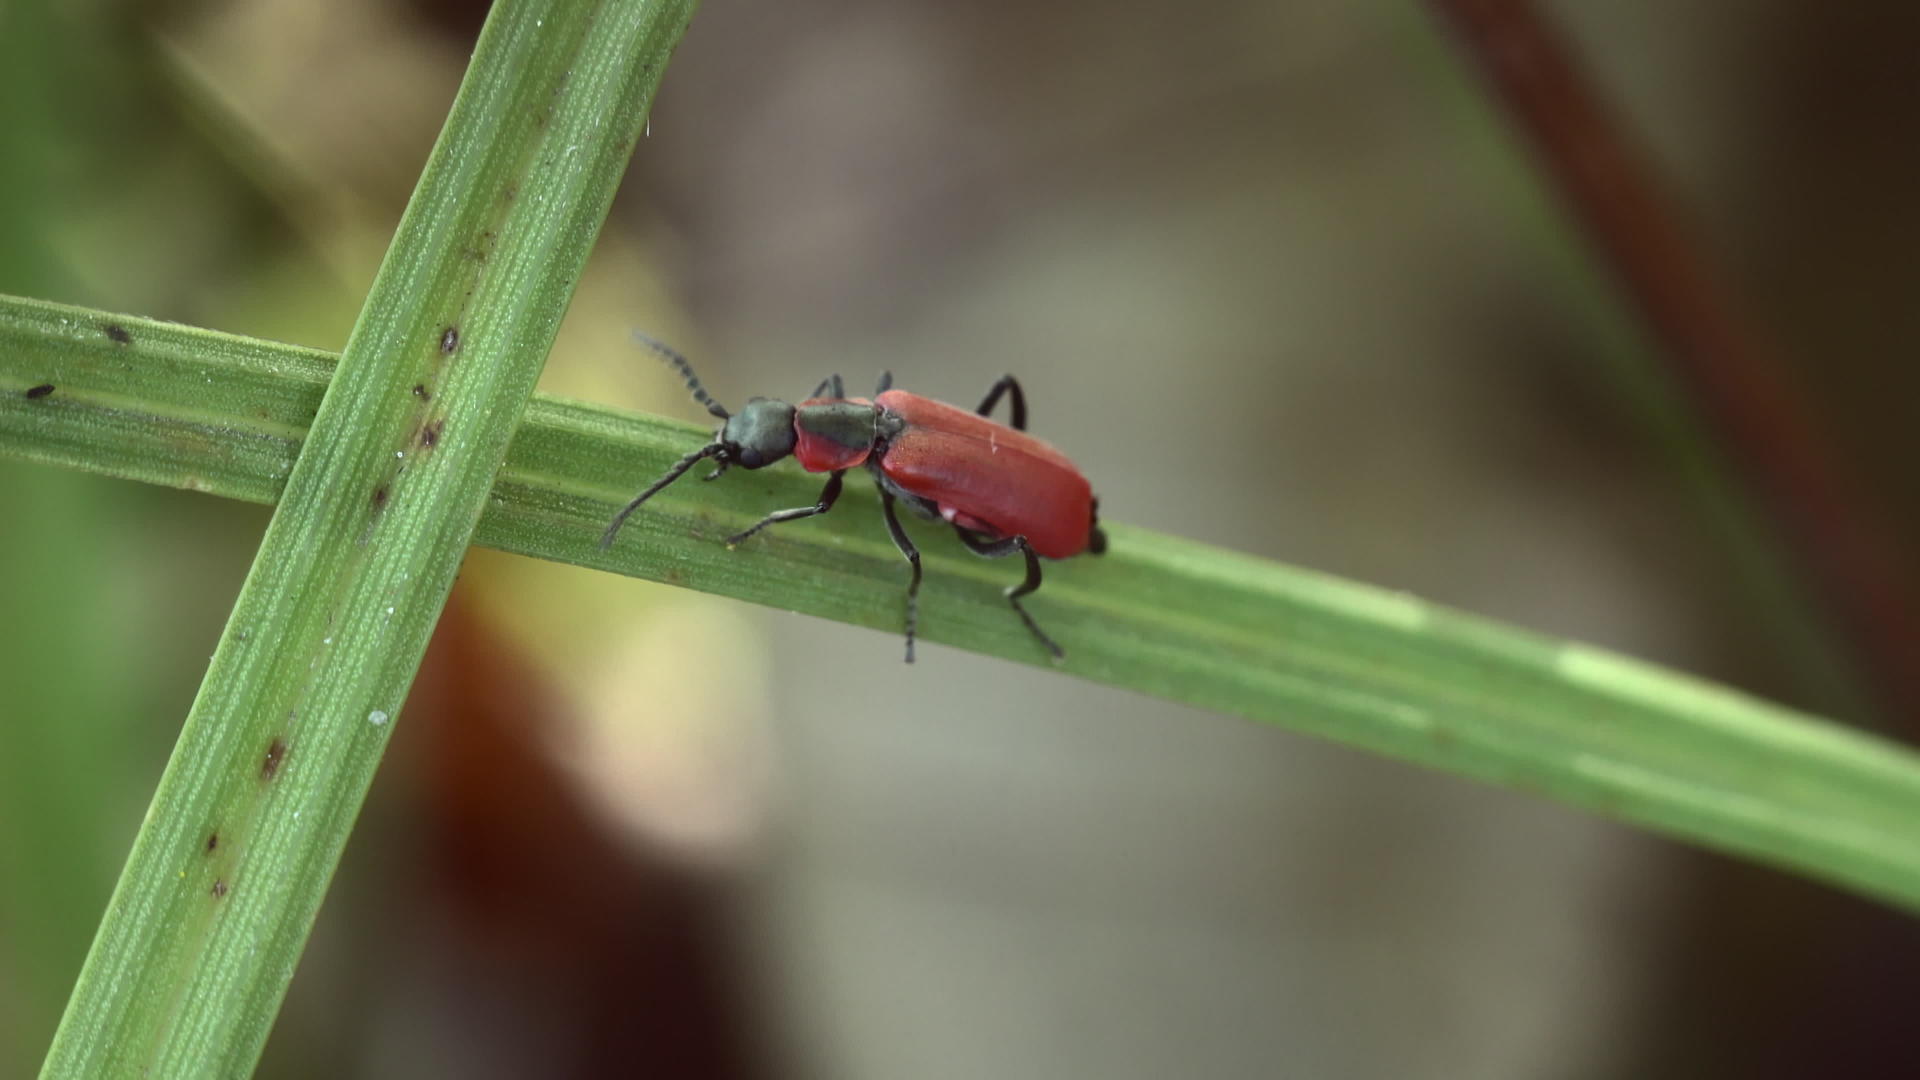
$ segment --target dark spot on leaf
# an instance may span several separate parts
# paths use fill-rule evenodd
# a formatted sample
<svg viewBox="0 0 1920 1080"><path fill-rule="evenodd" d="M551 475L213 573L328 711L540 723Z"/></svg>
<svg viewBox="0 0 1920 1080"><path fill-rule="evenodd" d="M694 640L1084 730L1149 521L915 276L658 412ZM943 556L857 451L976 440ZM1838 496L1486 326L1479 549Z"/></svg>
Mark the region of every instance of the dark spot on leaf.
<svg viewBox="0 0 1920 1080"><path fill-rule="evenodd" d="M422 429L420 435L420 443L424 448L431 449L436 446L444 427L446 421L442 418L426 425Z"/></svg>
<svg viewBox="0 0 1920 1080"><path fill-rule="evenodd" d="M105 328L105 335L117 344L122 345L132 344L132 336L126 328L117 323L109 323Z"/></svg>
<svg viewBox="0 0 1920 1080"><path fill-rule="evenodd" d="M272 781L276 776L287 755L288 749L284 741L281 737L276 736L271 742L267 750L261 769L262 779Z"/></svg>
<svg viewBox="0 0 1920 1080"><path fill-rule="evenodd" d="M411 392L418 398L424 401L431 401L431 394L423 384L415 384Z"/></svg>
<svg viewBox="0 0 1920 1080"><path fill-rule="evenodd" d="M204 852L211 853L217 849L219 842L219 837L217 831L209 834L205 843Z"/></svg>
<svg viewBox="0 0 1920 1080"><path fill-rule="evenodd" d="M223 899L230 889L223 879L216 879L211 890L211 894L216 900Z"/></svg>
<svg viewBox="0 0 1920 1080"><path fill-rule="evenodd" d="M26 399L38 399L43 398L53 393L56 388L54 384L44 383L30 388L23 392Z"/></svg>
<svg viewBox="0 0 1920 1080"><path fill-rule="evenodd" d="M457 327L449 326L444 330L440 340L440 350L443 354L450 355L458 349L460 341L460 335Z"/></svg>
<svg viewBox="0 0 1920 1080"><path fill-rule="evenodd" d="M376 513L384 510L390 498L389 488L383 484L374 491L372 498L373 507Z"/></svg>

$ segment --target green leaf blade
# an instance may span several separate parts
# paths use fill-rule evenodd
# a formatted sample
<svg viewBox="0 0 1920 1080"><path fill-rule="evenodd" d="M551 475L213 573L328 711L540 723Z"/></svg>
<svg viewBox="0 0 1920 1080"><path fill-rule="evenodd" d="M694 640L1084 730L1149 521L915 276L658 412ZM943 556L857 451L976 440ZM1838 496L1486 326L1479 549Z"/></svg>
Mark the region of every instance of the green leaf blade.
<svg viewBox="0 0 1920 1080"><path fill-rule="evenodd" d="M1840 884L1920 911L1920 760L1907 748L1649 664L1502 626L1411 597L1115 524L1109 555L1052 564L1032 610L1069 649L1067 671L1085 678L1276 725L1557 800ZM718 484L671 487L631 520L610 552L596 546L607 518L635 489L709 434L692 425L536 395L510 448L474 541L495 548L663 581L899 634L905 574L866 485L850 485L834 514L772 531L731 552L720 541L773 506L802 504L816 493L817 479L792 468L732 474ZM928 639L1037 665L1046 660L1001 599L1007 569L922 532L926 569L922 633ZM6 397L4 388L36 377L16 349L0 349L0 450L26 402ZM303 385L321 377L312 356L253 342L279 360L247 359ZM237 408L214 427L264 436L270 425L299 427L298 394L287 393L288 411L257 422ZM57 459L75 467L113 471L105 451ZM25 301L0 301L0 344L10 341L7 328ZM240 497L265 485L274 465L225 494ZM891 660L898 638L873 646Z"/></svg>
<svg viewBox="0 0 1920 1080"><path fill-rule="evenodd" d="M86 447L122 446L111 468L124 475L279 502L277 509L130 857L45 1066L46 1076L246 1074L257 1059L464 551L640 128L663 62L692 9L686 1L587 5L505 0L493 8L449 120L337 368L311 354L141 321L104 323L45 305L10 312L0 339L45 337L55 393L6 400L0 446L46 461Z"/></svg>

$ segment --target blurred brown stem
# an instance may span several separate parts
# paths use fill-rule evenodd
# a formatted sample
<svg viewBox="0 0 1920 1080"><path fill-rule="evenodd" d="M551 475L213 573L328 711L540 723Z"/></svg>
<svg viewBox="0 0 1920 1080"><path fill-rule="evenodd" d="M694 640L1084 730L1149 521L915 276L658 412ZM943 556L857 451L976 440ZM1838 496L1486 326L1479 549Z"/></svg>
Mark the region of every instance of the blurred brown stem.
<svg viewBox="0 0 1920 1080"><path fill-rule="evenodd" d="M1602 263L1661 345L1677 381L1799 562L1826 609L1856 654L1873 693L1908 734L1920 723L1920 602L1892 531L1797 403L1795 391L1757 332L1745 322L1614 116L1606 110L1571 50L1529 0L1430 0L1529 140L1558 195L1600 254Z"/></svg>

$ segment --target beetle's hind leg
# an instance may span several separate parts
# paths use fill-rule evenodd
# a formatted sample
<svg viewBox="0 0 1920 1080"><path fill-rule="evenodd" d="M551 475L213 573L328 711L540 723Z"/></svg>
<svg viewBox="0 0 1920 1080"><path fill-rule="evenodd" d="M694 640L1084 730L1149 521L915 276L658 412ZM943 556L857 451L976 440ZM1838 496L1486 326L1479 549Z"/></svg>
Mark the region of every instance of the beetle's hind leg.
<svg viewBox="0 0 1920 1080"><path fill-rule="evenodd" d="M976 534L956 525L955 531L965 545L976 554L989 558L1001 558L1018 551L1025 556L1027 574L1020 584L1007 588L1004 594L1029 631L1050 651L1056 664L1064 661L1064 650L1040 628L1019 599L1036 591L1043 580L1038 557L1024 536L1014 536L995 541L983 540Z"/></svg>
<svg viewBox="0 0 1920 1080"><path fill-rule="evenodd" d="M773 524L820 514L829 511L837 500L843 487L844 469L832 473L815 505L772 512L749 528L726 539L725 546L732 548L763 529Z"/></svg>
<svg viewBox="0 0 1920 1080"><path fill-rule="evenodd" d="M905 662L912 663L914 659L914 646L917 624L917 596L922 578L922 570L920 553L905 532L897 516L895 505L896 497L883 485L880 489L884 518L892 538L901 552L911 564L911 575L907 596L906 619L906 643Z"/></svg>
<svg viewBox="0 0 1920 1080"><path fill-rule="evenodd" d="M835 373L822 381L809 397L814 399L829 398L836 400L845 399L844 384L842 378L839 374Z"/></svg>
<svg viewBox="0 0 1920 1080"><path fill-rule="evenodd" d="M1003 395L1009 396L1011 415L1009 425L1016 430L1025 431L1027 421L1026 404L1022 388L1014 377L1008 373L993 384L975 412L979 415L989 417Z"/></svg>

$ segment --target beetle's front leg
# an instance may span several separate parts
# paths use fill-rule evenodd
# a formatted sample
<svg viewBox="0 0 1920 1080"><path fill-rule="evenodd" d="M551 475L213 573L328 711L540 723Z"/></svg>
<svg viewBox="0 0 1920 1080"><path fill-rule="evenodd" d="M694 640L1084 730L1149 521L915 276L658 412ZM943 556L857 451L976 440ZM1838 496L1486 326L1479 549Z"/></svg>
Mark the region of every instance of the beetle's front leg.
<svg viewBox="0 0 1920 1080"><path fill-rule="evenodd" d="M1064 661L1064 650L1042 630L1020 602L1020 598L1036 591L1042 580L1038 556L1024 536L1014 536L995 541L982 540L967 530L956 526L955 531L965 545L976 554L989 558L1001 558L1018 551L1025 556L1027 574L1019 585L1008 587L1004 594L1029 631L1050 651L1056 664Z"/></svg>
<svg viewBox="0 0 1920 1080"><path fill-rule="evenodd" d="M844 470L832 472L816 505L772 512L749 528L726 539L726 546L732 548L766 527L776 523L817 515L829 511L837 500L843 487Z"/></svg>

